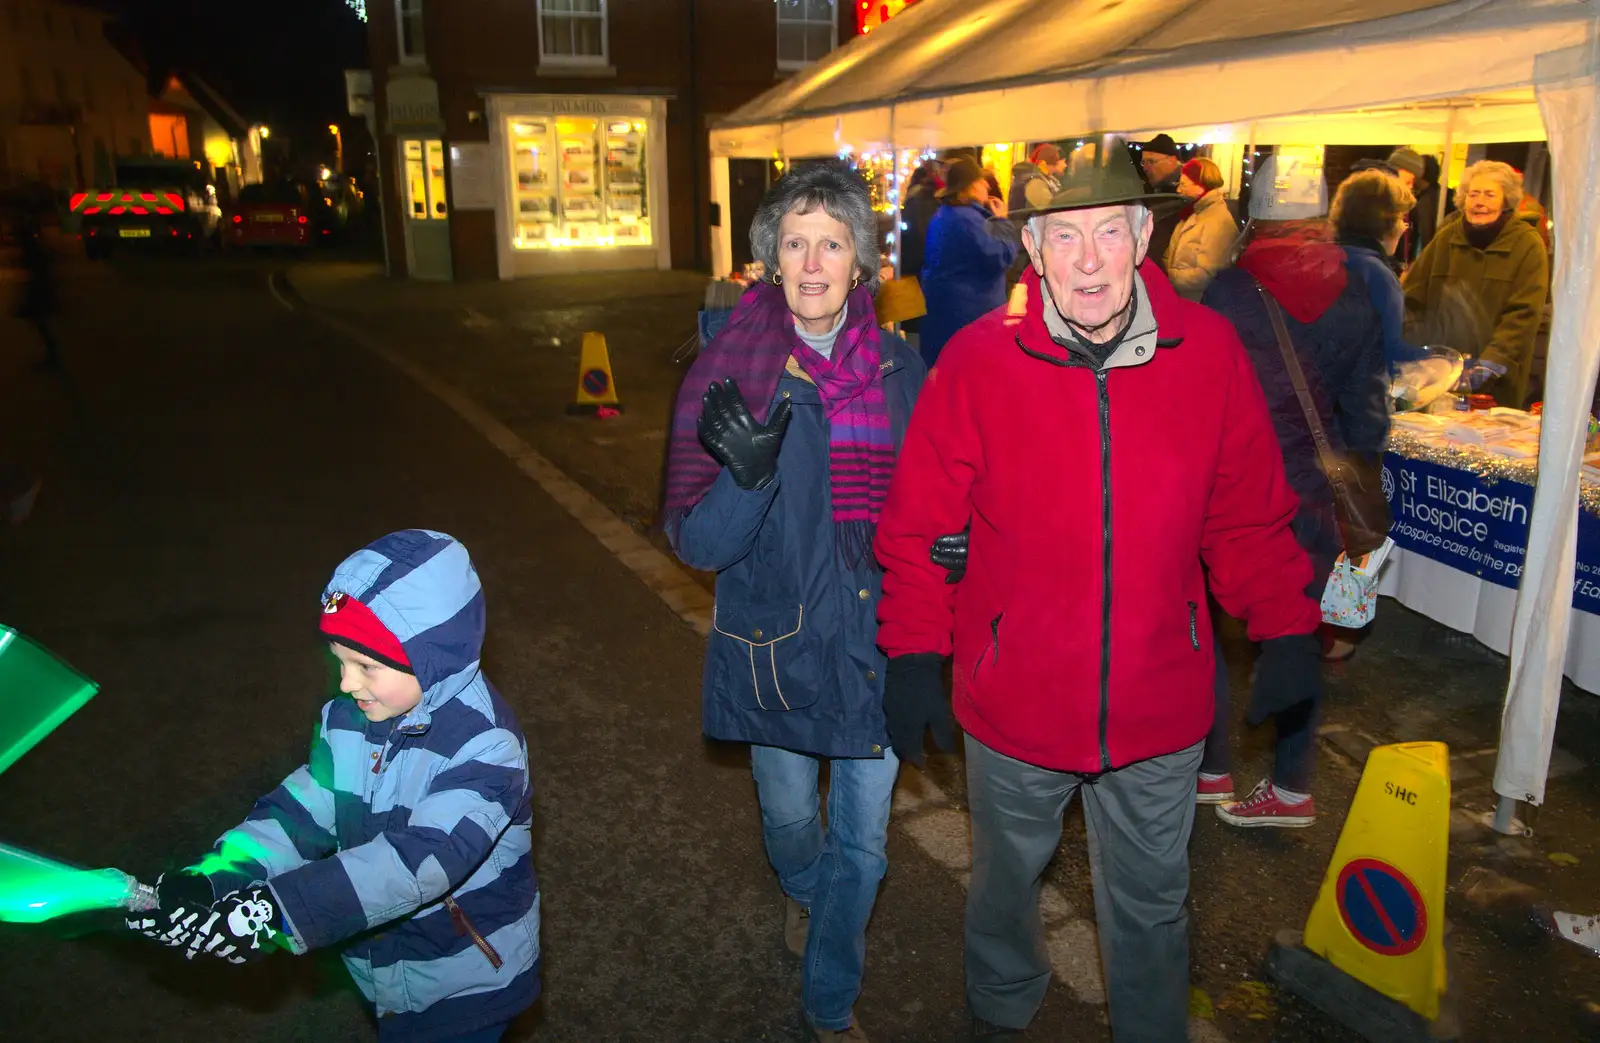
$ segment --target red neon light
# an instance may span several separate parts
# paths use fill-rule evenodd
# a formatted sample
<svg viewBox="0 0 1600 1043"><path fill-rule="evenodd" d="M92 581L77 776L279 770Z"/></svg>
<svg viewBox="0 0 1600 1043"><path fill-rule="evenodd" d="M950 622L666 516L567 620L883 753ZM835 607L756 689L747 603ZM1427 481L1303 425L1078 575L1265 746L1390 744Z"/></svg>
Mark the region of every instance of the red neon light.
<svg viewBox="0 0 1600 1043"><path fill-rule="evenodd" d="M300 215L297 219L299 225L304 225L308 223L308 219L305 215Z"/></svg>
<svg viewBox="0 0 1600 1043"><path fill-rule="evenodd" d="M129 207L131 213L139 215L148 215L149 211L143 207L135 206L130 208Z"/></svg>
<svg viewBox="0 0 1600 1043"><path fill-rule="evenodd" d="M155 208L155 212L159 215L171 215L173 212L171 208L163 206L159 206Z"/></svg>
<svg viewBox="0 0 1600 1043"><path fill-rule="evenodd" d="M97 206L91 206L84 209L83 214L86 215L91 215L100 212L101 208Z"/></svg>
<svg viewBox="0 0 1600 1043"><path fill-rule="evenodd" d="M108 202L113 198L112 193L108 192L102 192L97 194L97 202Z"/></svg>
<svg viewBox="0 0 1600 1043"><path fill-rule="evenodd" d="M111 208L108 214L115 215L119 215L126 212L126 208L120 205Z"/></svg>
<svg viewBox="0 0 1600 1043"><path fill-rule="evenodd" d="M166 193L166 198L173 209L178 212L184 212L186 208L183 198L175 193Z"/></svg>
<svg viewBox="0 0 1600 1043"><path fill-rule="evenodd" d="M238 214L234 214L232 218L233 224L241 224L243 220L242 216Z"/></svg>
<svg viewBox="0 0 1600 1043"><path fill-rule="evenodd" d="M144 192L140 194L140 200L147 202L155 202L157 198L154 192Z"/></svg>
<svg viewBox="0 0 1600 1043"><path fill-rule="evenodd" d="M69 208L75 211L84 202L87 197L87 193L83 192L79 192L71 195Z"/></svg>

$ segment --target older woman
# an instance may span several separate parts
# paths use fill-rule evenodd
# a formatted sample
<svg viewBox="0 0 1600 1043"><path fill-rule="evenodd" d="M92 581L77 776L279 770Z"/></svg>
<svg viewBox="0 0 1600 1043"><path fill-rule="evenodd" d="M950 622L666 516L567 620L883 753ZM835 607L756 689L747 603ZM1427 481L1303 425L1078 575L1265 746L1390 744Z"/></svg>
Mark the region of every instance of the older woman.
<svg viewBox="0 0 1600 1043"><path fill-rule="evenodd" d="M1219 166L1209 158L1199 157L1182 164L1178 192L1189 200L1172 235L1162 264L1175 290L1188 299L1198 301L1217 272L1227 265L1229 253L1239 230L1229 210L1223 189L1224 181Z"/></svg>
<svg viewBox="0 0 1600 1043"><path fill-rule="evenodd" d="M876 327L871 292L879 270L875 220L864 183L846 169L824 164L797 169L774 186L758 210L750 234L753 256L764 263L771 280L747 291L727 325L693 364L678 398L669 450L664 523L679 558L694 568L716 572L716 607L703 681L703 729L712 738L749 743L767 853L786 897L785 942L802 959L802 1013L819 1041L867 1039L852 1017L863 970L866 927L887 862L885 850L891 796L899 761L890 745L883 707L885 659L876 644L880 576L870 545L902 438L924 375L923 365L903 341ZM818 775L822 760L831 765L826 830L819 815Z"/></svg>
<svg viewBox="0 0 1600 1043"><path fill-rule="evenodd" d="M949 165L945 187L938 194L944 203L928 225L920 283L927 303L927 313L921 324L919 347L926 365L933 366L948 339L963 327L1006 302L1005 274L1021 248L1015 232L1002 220L1008 215L1003 200L992 196L984 172L969 158L961 157Z"/></svg>
<svg viewBox="0 0 1600 1043"><path fill-rule="evenodd" d="M1500 405L1522 408L1532 356L1549 286L1549 258L1537 231L1514 216L1524 196L1521 176L1506 163L1484 160L1467 168L1455 193L1459 214L1446 221L1403 279L1407 317L1428 333L1430 342L1444 343L1476 358L1464 376L1471 388L1491 393Z"/></svg>

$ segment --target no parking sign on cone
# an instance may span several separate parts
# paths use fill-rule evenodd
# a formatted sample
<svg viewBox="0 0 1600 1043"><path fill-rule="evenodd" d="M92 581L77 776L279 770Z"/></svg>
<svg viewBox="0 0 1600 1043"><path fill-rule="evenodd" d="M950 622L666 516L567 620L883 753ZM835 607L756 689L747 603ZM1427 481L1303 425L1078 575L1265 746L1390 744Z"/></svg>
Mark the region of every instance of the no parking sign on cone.
<svg viewBox="0 0 1600 1043"><path fill-rule="evenodd" d="M606 340L602 333L587 330L583 335L580 357L578 383L574 401L568 408L568 412L604 416L621 412L623 407L617 395Z"/></svg>

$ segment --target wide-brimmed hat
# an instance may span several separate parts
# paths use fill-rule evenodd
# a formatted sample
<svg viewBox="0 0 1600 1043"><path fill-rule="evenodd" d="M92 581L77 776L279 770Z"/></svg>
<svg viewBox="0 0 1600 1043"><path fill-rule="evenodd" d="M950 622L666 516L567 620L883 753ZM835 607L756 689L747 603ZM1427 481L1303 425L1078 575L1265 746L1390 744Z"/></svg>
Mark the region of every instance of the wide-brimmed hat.
<svg viewBox="0 0 1600 1043"><path fill-rule="evenodd" d="M1009 215L1014 218L1034 216L1054 211L1138 202L1160 211L1165 205L1184 202L1183 196L1169 192L1149 193L1125 142L1114 140L1093 160L1081 157L1058 177L1059 188L1043 203L1014 211Z"/></svg>
<svg viewBox="0 0 1600 1043"><path fill-rule="evenodd" d="M945 172L946 184L935 194L939 198L947 198L955 196L976 182L985 180L985 174L977 162L969 157L961 156L951 161Z"/></svg>

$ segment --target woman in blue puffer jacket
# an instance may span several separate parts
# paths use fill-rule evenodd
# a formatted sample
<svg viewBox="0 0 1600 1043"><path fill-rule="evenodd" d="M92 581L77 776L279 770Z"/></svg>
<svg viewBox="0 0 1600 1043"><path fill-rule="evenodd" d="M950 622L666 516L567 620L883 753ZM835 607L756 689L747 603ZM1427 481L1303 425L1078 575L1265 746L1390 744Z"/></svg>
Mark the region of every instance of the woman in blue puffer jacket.
<svg viewBox="0 0 1600 1043"><path fill-rule="evenodd" d="M953 162L947 172L947 183L938 195L945 201L928 226L920 281L928 310L919 332L919 349L928 369L933 367L945 343L960 329L1006 302L1005 276L1019 250L1021 241L1007 222L1004 201L990 197L986 178L975 161L964 157Z"/></svg>
<svg viewBox="0 0 1600 1043"><path fill-rule="evenodd" d="M803 961L801 995L804 1018L820 1043L866 1040L853 1015L864 965L865 931L886 866L887 824L899 758L890 745L882 707L886 660L876 645L881 573L871 553L873 532L925 369L906 343L877 327L871 293L879 269L876 224L864 183L850 171L824 164L795 170L768 193L751 228L752 251L772 279L747 291L726 327L700 354L680 391L669 445L664 526L680 559L694 568L716 572L716 603L702 686L703 729L710 738L749 743L767 853L785 896L784 941ZM826 830L820 814L818 776L825 759L830 773Z"/></svg>

